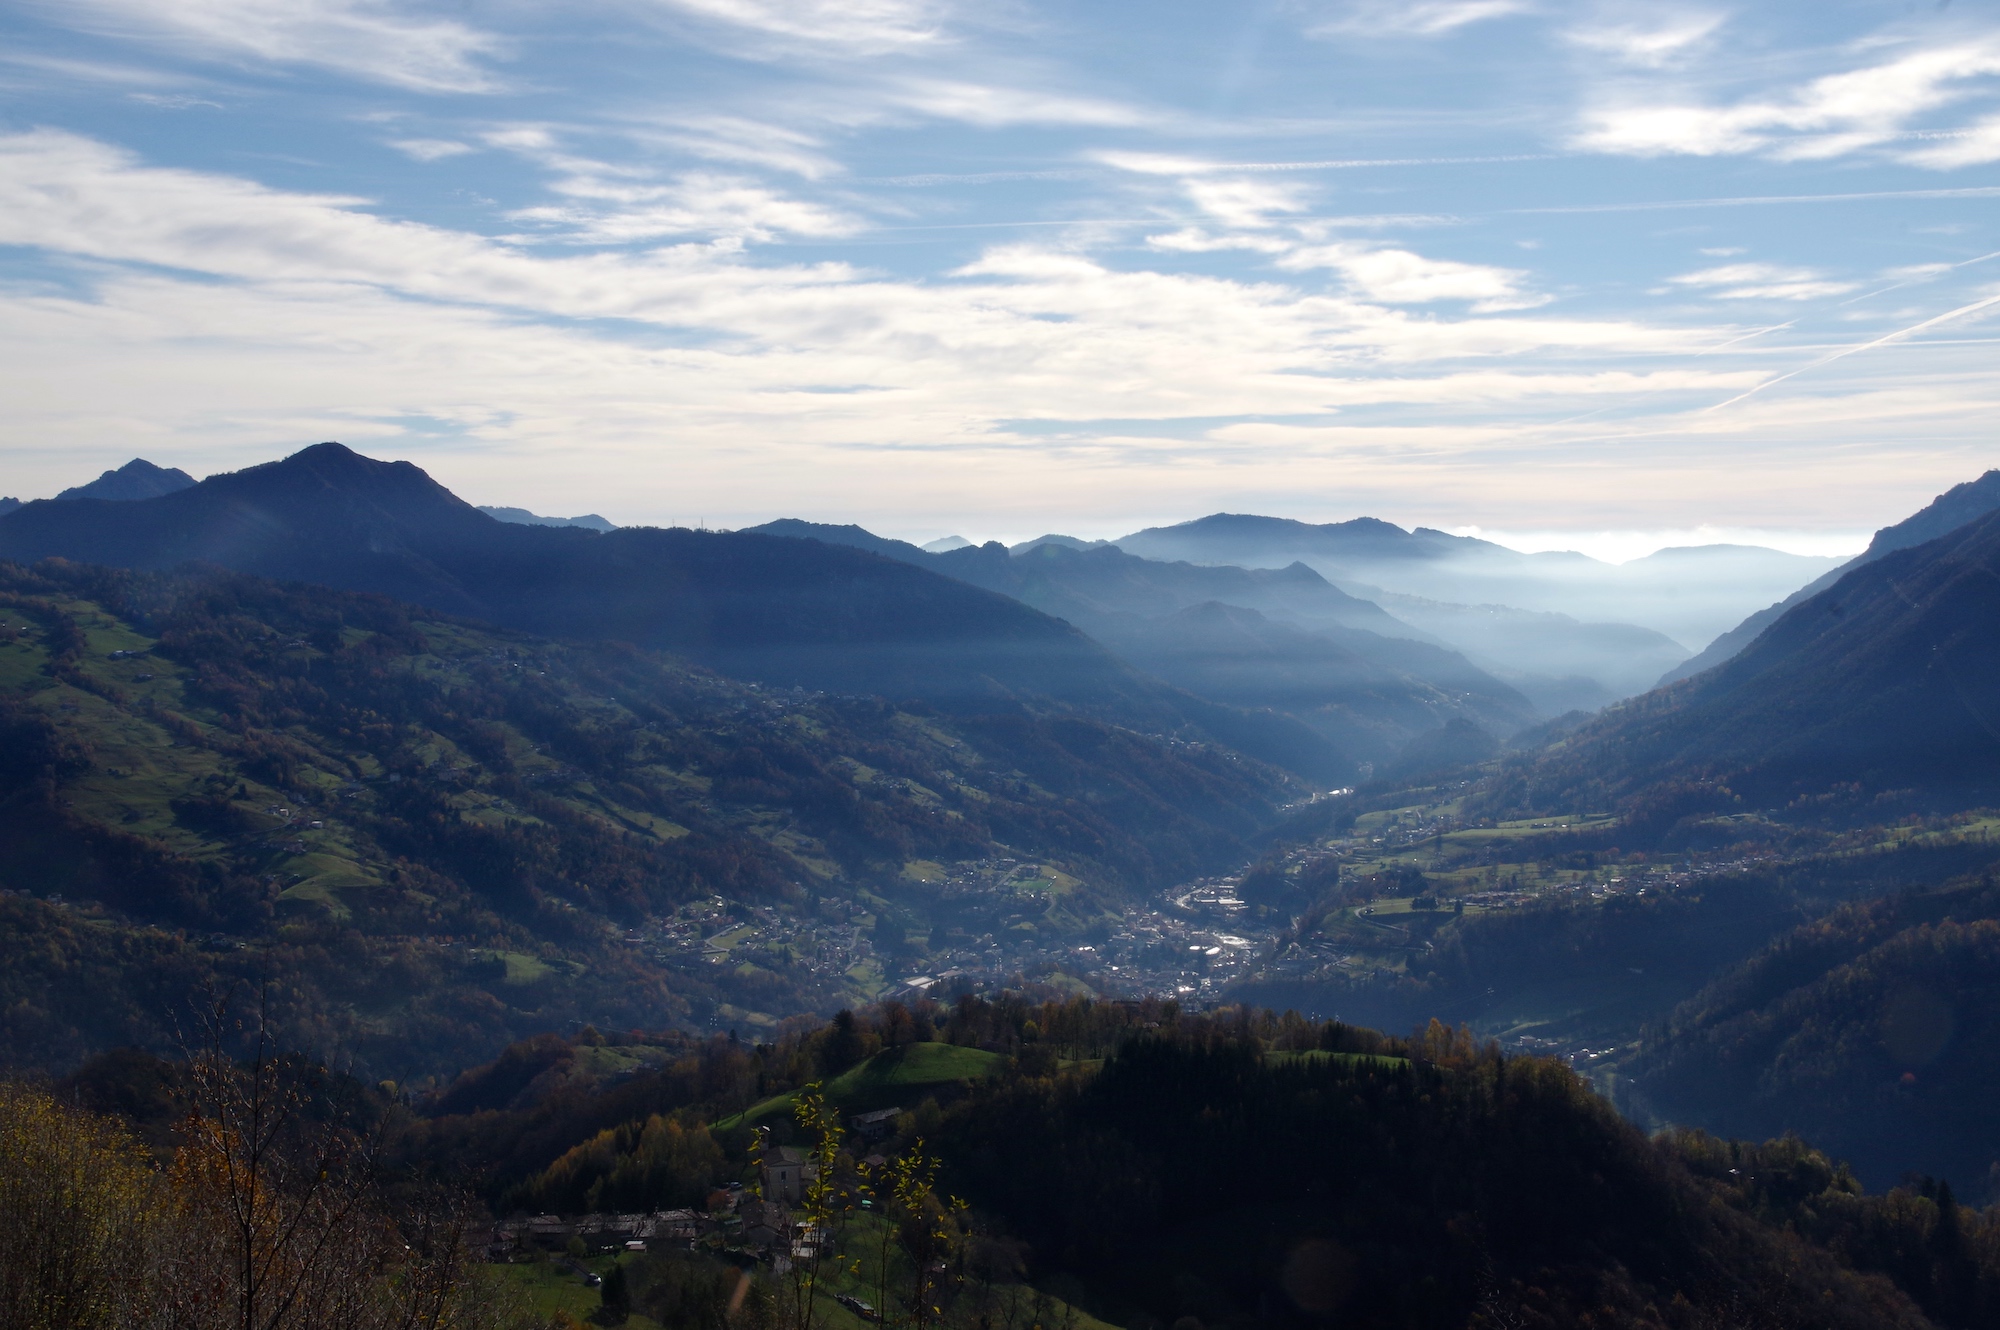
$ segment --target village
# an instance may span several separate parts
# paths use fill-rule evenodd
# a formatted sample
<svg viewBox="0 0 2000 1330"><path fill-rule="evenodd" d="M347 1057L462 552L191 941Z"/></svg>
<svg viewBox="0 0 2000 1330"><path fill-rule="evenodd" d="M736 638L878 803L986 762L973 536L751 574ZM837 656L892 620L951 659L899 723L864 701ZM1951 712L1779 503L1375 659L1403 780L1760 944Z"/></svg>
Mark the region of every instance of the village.
<svg viewBox="0 0 2000 1330"><path fill-rule="evenodd" d="M1183 882L1143 902L1114 905L1053 864L1007 856L906 867L900 880L845 895L817 894L800 910L707 897L645 922L623 939L658 961L714 980L780 973L826 1006L993 990L1028 980L1118 998L1172 997L1199 1009L1247 982L1388 976L1432 946L1427 936L1450 917L1675 890L1710 876L1766 865L1776 857L1766 851L1575 867L1550 861L1507 861L1513 842L1595 825L1602 814L1517 823L1466 822L1445 805L1365 814L1343 834L1293 847L1274 861L1277 871L1293 876L1335 865L1352 900L1329 915L1305 917L1319 902L1295 899L1284 911L1253 907L1239 892L1251 867ZM726 1008L755 1027L757 1015Z"/></svg>
<svg viewBox="0 0 2000 1330"><path fill-rule="evenodd" d="M838 1234L822 1230L802 1211L819 1176L819 1167L807 1153L793 1146L762 1146L754 1187L735 1182L711 1189L700 1209L689 1207L648 1212L520 1215L498 1220L470 1236L468 1246L494 1264L552 1261L592 1287L600 1278L581 1263L590 1258L627 1253L697 1250L741 1264L762 1264L778 1275L830 1249ZM904 1110L894 1106L853 1115L846 1122L856 1146L887 1145ZM858 1161L862 1171L883 1170L888 1159L876 1152ZM858 1172L844 1190L857 1191ZM864 1209L871 1203L863 1197L851 1197Z"/></svg>

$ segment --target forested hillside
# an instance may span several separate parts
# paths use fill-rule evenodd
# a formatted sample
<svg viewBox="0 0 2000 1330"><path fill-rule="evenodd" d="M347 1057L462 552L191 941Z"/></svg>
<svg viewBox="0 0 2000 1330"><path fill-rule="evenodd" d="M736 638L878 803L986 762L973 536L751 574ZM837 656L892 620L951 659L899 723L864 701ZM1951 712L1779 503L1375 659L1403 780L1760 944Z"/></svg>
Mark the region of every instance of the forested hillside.
<svg viewBox="0 0 2000 1330"><path fill-rule="evenodd" d="M469 1179L486 1205L546 1209L547 1220L505 1226L498 1285L536 1286L583 1214L675 1207L695 1236L618 1261L620 1309L679 1325L778 1325L987 1327L992 1325L1565 1326L1974 1327L2000 1311L2000 1212L1960 1206L1949 1187L1927 1179L1871 1196L1846 1169L1795 1137L1753 1144L1682 1132L1649 1139L1627 1124L1572 1071L1548 1059L1508 1056L1436 1024L1407 1038L1243 1008L1194 1015L1165 1002L1121 1006L1015 997L868 1010L758 1044L683 1036L538 1038L410 1106L333 1080L312 1089L317 1101L384 1140L383 1176L405 1189L422 1178ZM177 1148L172 1103L210 1073L176 1064L106 1057L57 1088L68 1103L120 1113L159 1150ZM793 1247L786 1269L770 1258L756 1162L783 1142L819 1161L823 1184L791 1205L827 1250ZM858 1139L843 1115L874 1103L842 1088L956 1060L960 1075L902 1079L902 1112L882 1135ZM616 1320L607 1254L601 1319Z"/></svg>
<svg viewBox="0 0 2000 1330"><path fill-rule="evenodd" d="M1736 656L1715 669L1614 707L1552 749L1521 781L1520 796L1526 805L1589 803L1597 807L1639 792L1706 789L1712 807L1739 795L1754 808L1804 799L1869 797L1915 787L1937 806L1989 803L1995 795L2000 713L2000 594L1990 568L2000 541L2000 518L1989 515L1927 543L1890 553L1850 571L1828 588L1794 606Z"/></svg>
<svg viewBox="0 0 2000 1330"><path fill-rule="evenodd" d="M745 1025L861 999L921 963L934 927L940 862L1037 862L1042 876L987 903L1019 937L1075 931L1130 893L1230 865L1290 788L1287 777L1221 749L1143 735L1058 711L944 716L919 708L742 685L634 647L576 647L486 630L380 599L216 574L169 577L54 564L0 567L0 876L9 965L1 976L10 1062L62 1068L95 1047L168 1042L176 1012L206 976L270 976L280 983L286 1034L295 1046L349 1055L400 1079L461 1067L522 1033L584 1019L617 1025Z"/></svg>
<svg viewBox="0 0 2000 1330"><path fill-rule="evenodd" d="M1914 1169L1983 1187L1996 1152L1992 1105L2000 1095L2000 896L1989 873L1938 888L1904 893L1849 905L1783 936L1691 998L1649 1034L1635 1070L1643 1103L1655 1113L1733 1134L1768 1135L1792 1129L1821 1144L1879 1185Z"/></svg>

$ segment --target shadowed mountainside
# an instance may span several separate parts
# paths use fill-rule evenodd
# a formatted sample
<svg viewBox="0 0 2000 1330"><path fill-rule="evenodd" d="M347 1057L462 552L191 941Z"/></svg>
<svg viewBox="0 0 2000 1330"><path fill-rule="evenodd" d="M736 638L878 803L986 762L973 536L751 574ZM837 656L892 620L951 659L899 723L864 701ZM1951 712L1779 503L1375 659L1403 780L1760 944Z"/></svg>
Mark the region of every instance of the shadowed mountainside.
<svg viewBox="0 0 2000 1330"><path fill-rule="evenodd" d="M1770 1136L1796 1130L1850 1163L1871 1183L1888 1186L1912 1168L1972 1185L1984 1181L1997 1152L1991 1112L2000 1084L2000 897L1989 874L1941 888L1856 903L1786 935L1681 1005L1663 1027L1648 1033L1636 1083L1647 1109L1663 1117L1700 1121L1723 1134Z"/></svg>
<svg viewBox="0 0 2000 1330"><path fill-rule="evenodd" d="M1952 488L1910 518L1877 531L1867 549L1852 560L1824 574L1781 601L1755 613L1661 677L1661 686L1694 676L1734 657L1793 606L1827 589L1848 572L1892 552L1931 541L2000 507L2000 470L1989 470L1977 479Z"/></svg>
<svg viewBox="0 0 2000 1330"><path fill-rule="evenodd" d="M1172 701L1075 629L1001 596L893 560L766 536L635 527L611 532L502 523L464 503L411 464L374 462L337 444L321 444L278 462L216 477L164 498L114 504L100 499L32 503L0 520L0 556L26 562L51 557L153 571L202 562L261 576L378 594L553 637L620 640L681 653L727 673L782 685L989 705L1035 694L1173 725L1178 719Z"/></svg>
<svg viewBox="0 0 2000 1330"><path fill-rule="evenodd" d="M1974 799L2000 785L2000 576L2000 515L1990 514L1928 543L1891 552L1846 573L1830 587L1792 607L1741 653L1721 666L1617 707L1552 749L1534 780L1546 794L1591 788L1614 793L1681 782L1709 782L1762 806L1853 787L1858 794L1914 787L1951 800Z"/></svg>

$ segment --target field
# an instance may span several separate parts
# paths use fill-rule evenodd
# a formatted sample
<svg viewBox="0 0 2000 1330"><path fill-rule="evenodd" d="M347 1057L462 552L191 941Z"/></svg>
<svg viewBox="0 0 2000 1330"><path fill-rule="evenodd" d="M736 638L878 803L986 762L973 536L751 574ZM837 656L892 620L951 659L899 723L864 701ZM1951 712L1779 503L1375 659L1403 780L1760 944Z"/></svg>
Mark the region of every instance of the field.
<svg viewBox="0 0 2000 1330"><path fill-rule="evenodd" d="M893 1105L909 1096L906 1092L982 1079L995 1073L1003 1061L1000 1055L980 1049L929 1042L885 1050L828 1082L823 1089L828 1102L844 1110L865 1111ZM717 1130L759 1125L775 1116L789 1116L796 1099L795 1093L772 1097L717 1123Z"/></svg>

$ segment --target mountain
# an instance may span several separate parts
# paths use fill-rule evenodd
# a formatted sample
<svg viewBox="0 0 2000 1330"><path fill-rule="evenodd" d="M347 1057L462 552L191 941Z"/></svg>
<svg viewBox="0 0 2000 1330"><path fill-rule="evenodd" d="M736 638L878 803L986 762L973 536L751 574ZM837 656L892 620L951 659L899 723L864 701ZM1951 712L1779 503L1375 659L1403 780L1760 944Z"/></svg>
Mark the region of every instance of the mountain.
<svg viewBox="0 0 2000 1330"><path fill-rule="evenodd" d="M1033 969L1044 951L1168 885L1236 866L1298 784L1238 753L1070 715L973 714L745 685L633 647L551 642L372 597L209 570L147 575L51 561L32 571L0 563L0 937L0 1063L57 1069L94 1048L173 1046L173 1024L201 983L280 975L290 1045L339 1052L399 1081L464 1065L530 1033L586 1019L611 1028L732 1025L750 1029L868 999L902 976L941 970L948 954L999 976Z"/></svg>
<svg viewBox="0 0 2000 1330"><path fill-rule="evenodd" d="M752 534L630 528L608 532L502 523L463 502L411 464L373 461L331 442L150 501L112 504L99 499L31 503L0 520L0 557L26 562L51 556L122 567L160 570L200 561L262 576L373 593L552 637L620 640L677 652L738 677L790 686L987 705L1036 694L1078 705L1111 707L1170 726L1177 721L1172 702L1075 629L1016 602L930 571L852 549Z"/></svg>
<svg viewBox="0 0 2000 1330"><path fill-rule="evenodd" d="M755 530L848 544L925 566L1011 597L1076 625L1139 669L1216 703L1284 713L1324 736L1355 762L1386 763L1411 739L1461 717L1504 736L1533 722L1535 709L1520 693L1370 602L1348 595L1300 562L1281 569L1248 569L1145 559L1108 544L1090 546L1050 539L1008 549L997 542L935 554L849 526L835 527L786 519Z"/></svg>
<svg viewBox="0 0 2000 1330"><path fill-rule="evenodd" d="M527 525L562 527L581 527L599 531L611 531L619 528L598 514L589 514L568 518L540 516L522 508L480 505L478 510L503 522Z"/></svg>
<svg viewBox="0 0 2000 1330"><path fill-rule="evenodd" d="M1742 623L1715 638L1705 649L1661 676L1660 686L1697 674L1731 659L1794 605L1827 589L1847 571L1893 552L1932 540L2000 508L2000 470L1989 470L1976 480L1953 487L1917 513L1899 523L1878 530L1865 551L1839 567L1825 573L1778 602L1747 617Z"/></svg>
<svg viewBox="0 0 2000 1330"><path fill-rule="evenodd" d="M1148 557L1269 568L1300 561L1353 595L1373 601L1429 638L1449 645L1530 698L1543 715L1599 706L1643 690L1686 655L1688 649L1637 613L1649 604L1661 609L1662 621L1683 630L1690 611L1699 615L1706 591L1684 587L1668 597L1647 593L1676 583L1651 569L1633 574L1575 553L1523 554L1489 542L1419 527L1411 531L1371 518L1321 525L1250 515L1219 514L1171 527L1149 529L1119 539L1119 548Z"/></svg>
<svg viewBox="0 0 2000 1330"><path fill-rule="evenodd" d="M921 548L927 552L940 553L969 546L971 542L960 536L950 535L923 544Z"/></svg>
<svg viewBox="0 0 2000 1330"><path fill-rule="evenodd" d="M1454 605L1492 605L1566 615L1582 621L1635 623L1693 648L1740 620L1745 606L1790 590L1839 562L1755 547L1715 545L1665 550L1617 565L1572 552L1521 553L1493 542L1420 527L1410 531L1372 518L1320 525L1252 515L1218 514L1171 527L1147 529L1119 539L1121 548L1151 557L1270 568L1299 559L1361 595L1355 583Z"/></svg>
<svg viewBox="0 0 2000 1330"><path fill-rule="evenodd" d="M1055 545L1074 550L1096 549L1110 546L1112 542L1101 540L1088 541L1065 535L1050 533L1009 547L1009 552L1017 555L1026 553L1045 545Z"/></svg>
<svg viewBox="0 0 2000 1330"><path fill-rule="evenodd" d="M1881 554L1843 574L1833 585L1791 607L1739 654L1716 668L1617 707L1551 750L1549 765L1564 780L1628 791L1686 781L1718 781L1743 798L1766 806L1800 796L1868 795L1913 788L1932 798L1976 799L2000 787L2000 587L1991 571L2000 557L2000 513L1990 513L1940 538Z"/></svg>
<svg viewBox="0 0 2000 1330"><path fill-rule="evenodd" d="M1573 709L1594 710L1647 689L1659 670L1685 657L1685 648L1662 633L1627 622L1584 623L1564 614L1492 604L1471 605L1443 602L1381 589L1357 582L1349 584L1356 593L1371 596L1399 620L1458 651L1530 700L1543 715L1561 714Z"/></svg>
<svg viewBox="0 0 2000 1330"><path fill-rule="evenodd" d="M18 498L10 497L0 497L0 517L22 506L21 502Z"/></svg>
<svg viewBox="0 0 2000 1330"><path fill-rule="evenodd" d="M155 498L188 488L196 484L192 477L177 468L161 468L143 459L134 459L121 468L106 471L90 483L64 490L55 497L61 501L92 499L115 501L133 501Z"/></svg>
<svg viewBox="0 0 2000 1330"><path fill-rule="evenodd" d="M1720 1133L1758 1135L1800 1131L1878 1184L1892 1184L1909 1169L1968 1181L1986 1178L2000 1153L1990 1109L2000 1095L2000 1066L1990 1054L2000 1036L2000 894L1989 875L1850 905L1782 937L1702 990L1648 1036L1634 1075L1646 1109L1656 1117L1701 1121Z"/></svg>

